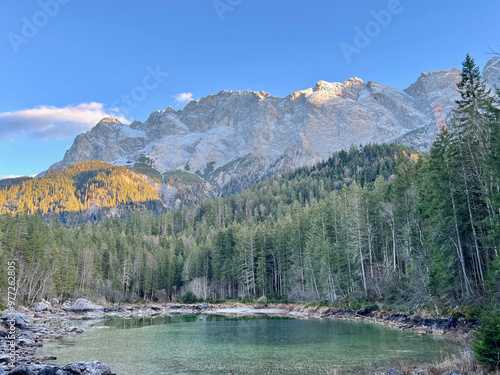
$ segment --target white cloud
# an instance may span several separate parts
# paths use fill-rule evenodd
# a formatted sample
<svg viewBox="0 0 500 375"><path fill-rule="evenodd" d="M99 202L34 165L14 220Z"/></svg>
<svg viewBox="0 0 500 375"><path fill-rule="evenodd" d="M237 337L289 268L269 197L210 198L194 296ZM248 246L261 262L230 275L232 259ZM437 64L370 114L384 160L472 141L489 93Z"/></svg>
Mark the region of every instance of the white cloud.
<svg viewBox="0 0 500 375"><path fill-rule="evenodd" d="M89 130L99 122L103 117L117 117L104 108L104 104L93 102L89 103L84 103L74 106L59 107L51 106L39 106L34 108L11 112L6 112L0 113L0 140L4 140L8 139L14 141L20 138L27 138L31 140L42 141L53 140L72 139L78 134ZM127 119L122 116L117 118L124 123L128 123Z"/></svg>
<svg viewBox="0 0 500 375"><path fill-rule="evenodd" d="M187 104L189 102L193 100L193 94L191 93L180 93L176 95L175 96L175 100L177 105Z"/></svg>

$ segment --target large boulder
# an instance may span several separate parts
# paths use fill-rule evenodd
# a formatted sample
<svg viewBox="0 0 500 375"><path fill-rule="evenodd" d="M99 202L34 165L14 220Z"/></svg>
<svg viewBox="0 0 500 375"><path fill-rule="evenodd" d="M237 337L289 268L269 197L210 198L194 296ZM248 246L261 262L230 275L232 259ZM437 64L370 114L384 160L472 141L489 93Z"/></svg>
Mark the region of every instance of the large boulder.
<svg viewBox="0 0 500 375"><path fill-rule="evenodd" d="M15 311L6 310L2 312L2 316L1 318L4 322L5 325L9 325L9 324L8 320L13 319L14 319L16 328L24 329L28 328L31 322L31 318L27 315L23 313L20 313L16 311Z"/></svg>
<svg viewBox="0 0 500 375"><path fill-rule="evenodd" d="M48 311L52 308L51 304L47 301L42 300L41 302L35 303L33 307L35 311L35 312L39 312Z"/></svg>
<svg viewBox="0 0 500 375"><path fill-rule="evenodd" d="M109 366L99 361L93 361L89 362L73 362L63 367L63 370L68 372L72 375L115 375L111 371Z"/></svg>
<svg viewBox="0 0 500 375"><path fill-rule="evenodd" d="M67 304L63 304L62 308L67 311L76 312L84 312L101 311L104 309L103 306L90 304L92 303L86 299L82 298L76 300L74 304L71 307Z"/></svg>

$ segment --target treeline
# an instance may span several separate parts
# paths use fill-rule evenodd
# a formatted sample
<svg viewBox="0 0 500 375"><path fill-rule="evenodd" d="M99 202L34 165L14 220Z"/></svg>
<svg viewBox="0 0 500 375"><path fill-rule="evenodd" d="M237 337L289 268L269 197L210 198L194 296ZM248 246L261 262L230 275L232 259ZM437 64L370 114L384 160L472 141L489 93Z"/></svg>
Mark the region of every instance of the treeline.
<svg viewBox="0 0 500 375"><path fill-rule="evenodd" d="M137 213L126 219L115 218L73 227L63 227L56 221L44 223L42 216L0 216L0 251L4 263L13 259L18 263L19 295L30 303L42 298L103 297L110 301L150 299L161 301L176 300L188 291L205 300L266 296L270 298L335 303L350 301L383 300L390 304L409 307L441 305L446 306L477 302L488 293L500 295L500 262L498 256L500 241L500 117L497 96L489 95L472 60L467 56L459 89L462 97L452 122L441 129L429 155L419 154L399 145L368 145L337 153L326 162L279 177L272 177L241 193L158 215ZM0 278L0 287L4 290L7 278L4 273Z"/></svg>

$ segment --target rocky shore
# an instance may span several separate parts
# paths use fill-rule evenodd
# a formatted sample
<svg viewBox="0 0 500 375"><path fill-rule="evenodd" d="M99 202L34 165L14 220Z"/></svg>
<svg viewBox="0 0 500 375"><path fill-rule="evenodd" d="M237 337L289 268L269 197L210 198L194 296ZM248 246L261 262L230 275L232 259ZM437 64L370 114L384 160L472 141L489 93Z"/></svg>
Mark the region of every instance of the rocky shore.
<svg viewBox="0 0 500 375"><path fill-rule="evenodd" d="M214 304L176 304L128 305L117 304L108 306L93 305L83 298L72 304L63 304L56 308L46 301L35 305L33 309L26 309L22 312L3 312L0 321L0 375L7 373L13 375L112 375L111 368L100 362L74 362L60 368L48 365L58 358L50 356L41 358L37 356L37 350L48 340L61 339L83 333L83 328L71 325L72 320L93 317L97 319L108 317L140 317L182 314L201 314L241 316L257 315L262 314L291 317L303 319L336 319L371 322L386 325L397 329L414 331L419 334L437 334L468 339L477 326L477 323L449 317L434 317L427 313L416 313L412 314L367 308L361 310L341 309L322 307L311 307L293 304L250 305L236 303ZM9 326L11 321L15 321L16 367L10 366L12 358L9 352ZM396 374L393 369L392 374Z"/></svg>
<svg viewBox="0 0 500 375"><path fill-rule="evenodd" d="M82 333L83 329L73 326L62 325L53 327L43 324L33 324L33 317L36 313L27 314L15 311L3 311L0 320L0 375L6 374L11 375L114 375L108 365L98 361L84 362L73 362L61 367L48 365L47 362L57 359L52 356L39 358L36 354L37 349L43 346L44 341L58 339Z"/></svg>

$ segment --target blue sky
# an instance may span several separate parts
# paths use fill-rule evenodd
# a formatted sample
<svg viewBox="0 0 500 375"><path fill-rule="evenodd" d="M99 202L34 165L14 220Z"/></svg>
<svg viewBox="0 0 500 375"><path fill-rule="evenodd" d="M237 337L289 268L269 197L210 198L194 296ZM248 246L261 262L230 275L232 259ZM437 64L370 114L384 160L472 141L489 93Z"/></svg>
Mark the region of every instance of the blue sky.
<svg viewBox="0 0 500 375"><path fill-rule="evenodd" d="M391 0L373 1L291 0L185 0L181 1L125 0L3 0L0 4L0 82L0 177L38 173L62 158L77 134L89 130L102 116L113 115L124 120L145 120L151 112L171 106L180 110L190 98L196 99L225 89L266 91L277 96L285 96L295 91L311 87L319 80L344 81L354 76L403 89L416 80L421 72L460 67L466 53L470 53L481 68L491 56L484 53L489 47L500 49L499 1Z"/></svg>

